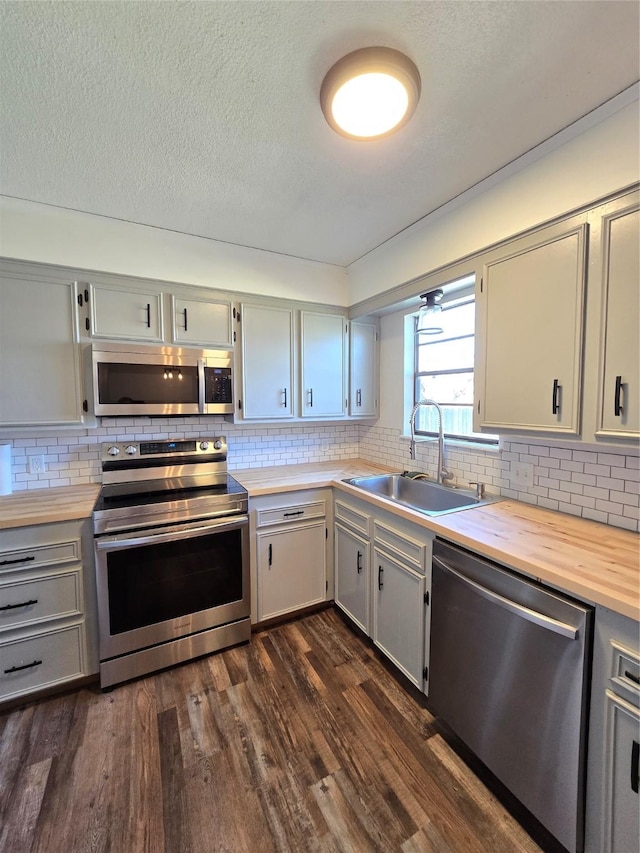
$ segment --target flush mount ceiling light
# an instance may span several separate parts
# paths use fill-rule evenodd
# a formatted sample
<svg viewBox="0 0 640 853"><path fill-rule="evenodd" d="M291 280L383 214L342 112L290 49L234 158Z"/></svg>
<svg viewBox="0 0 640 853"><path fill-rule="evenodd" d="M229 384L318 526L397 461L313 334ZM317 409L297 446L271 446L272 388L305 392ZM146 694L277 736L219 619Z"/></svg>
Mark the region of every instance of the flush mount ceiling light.
<svg viewBox="0 0 640 853"><path fill-rule="evenodd" d="M421 295L420 298L425 300L424 304L420 307L416 329L416 334L433 335L438 335L443 333L443 328L441 324L441 316L442 308L440 302L443 296L443 292L440 288Z"/></svg>
<svg viewBox="0 0 640 853"><path fill-rule="evenodd" d="M351 139L364 140L380 139L399 129L407 123L415 111L421 93L421 82L418 70L413 62L399 51L384 47L370 47L357 50L342 58L328 72L323 81L320 93L321 106L327 122L338 133Z"/></svg>

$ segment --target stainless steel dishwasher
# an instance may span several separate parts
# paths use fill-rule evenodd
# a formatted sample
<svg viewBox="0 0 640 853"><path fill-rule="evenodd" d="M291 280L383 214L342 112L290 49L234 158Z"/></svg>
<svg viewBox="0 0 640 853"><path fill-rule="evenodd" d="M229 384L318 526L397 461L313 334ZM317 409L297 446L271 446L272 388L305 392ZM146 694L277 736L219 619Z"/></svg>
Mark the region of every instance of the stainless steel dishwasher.
<svg viewBox="0 0 640 853"><path fill-rule="evenodd" d="M432 601L429 680L429 703L433 710L528 809L569 851L582 851L584 840L584 799L587 702L592 636L592 609L438 539L433 546Z"/></svg>

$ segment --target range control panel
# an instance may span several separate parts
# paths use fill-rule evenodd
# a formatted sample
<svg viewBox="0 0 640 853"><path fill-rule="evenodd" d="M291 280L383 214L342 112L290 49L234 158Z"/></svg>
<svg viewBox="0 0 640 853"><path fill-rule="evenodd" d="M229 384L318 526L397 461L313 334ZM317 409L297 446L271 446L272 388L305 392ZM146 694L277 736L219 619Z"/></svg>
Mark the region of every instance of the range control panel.
<svg viewBox="0 0 640 853"><path fill-rule="evenodd" d="M111 462L121 459L143 458L154 459L179 458L183 456L191 456L212 457L226 459L227 451L226 436L218 436L186 440L181 439L161 441L133 442L109 442L101 444L101 456L102 462Z"/></svg>

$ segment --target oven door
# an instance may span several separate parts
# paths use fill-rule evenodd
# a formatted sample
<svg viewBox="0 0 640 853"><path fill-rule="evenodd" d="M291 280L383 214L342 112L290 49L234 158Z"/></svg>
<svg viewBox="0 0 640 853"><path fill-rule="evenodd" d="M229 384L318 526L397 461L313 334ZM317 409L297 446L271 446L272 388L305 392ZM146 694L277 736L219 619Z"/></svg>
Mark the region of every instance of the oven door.
<svg viewBox="0 0 640 853"><path fill-rule="evenodd" d="M95 539L100 659L105 660L246 618L250 615L249 548L248 516L244 515L217 521L204 521L100 537Z"/></svg>

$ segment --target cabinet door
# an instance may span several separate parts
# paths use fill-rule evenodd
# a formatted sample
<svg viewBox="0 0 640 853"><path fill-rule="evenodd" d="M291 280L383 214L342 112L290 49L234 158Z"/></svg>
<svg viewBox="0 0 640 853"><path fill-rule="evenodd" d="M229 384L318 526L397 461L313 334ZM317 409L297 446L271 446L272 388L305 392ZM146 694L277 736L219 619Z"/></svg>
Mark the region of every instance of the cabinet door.
<svg viewBox="0 0 640 853"><path fill-rule="evenodd" d="M337 523L335 529L336 602L366 634L370 634L370 543Z"/></svg>
<svg viewBox="0 0 640 853"><path fill-rule="evenodd" d="M476 295L480 333L477 337L476 362L478 368L476 397L480 428L496 433L503 428L563 434L578 434L580 427L580 382L582 355L586 228L583 218L571 228L555 226L512 245L509 256L490 260L485 266L480 288Z"/></svg>
<svg viewBox="0 0 640 853"><path fill-rule="evenodd" d="M603 850L612 853L624 853L640 850L640 797L638 791L638 783L640 740L640 711L607 689L606 694L607 735L605 761L605 818L606 824Z"/></svg>
<svg viewBox="0 0 640 853"><path fill-rule="evenodd" d="M243 305L241 309L242 331L242 414L244 419L258 419L289 418L293 416L294 407L293 392L293 311L285 308Z"/></svg>
<svg viewBox="0 0 640 853"><path fill-rule="evenodd" d="M312 524L292 526L281 530L257 533L258 617L260 621L324 601L326 597L326 545L325 522L323 520Z"/></svg>
<svg viewBox="0 0 640 853"><path fill-rule="evenodd" d="M302 311L301 315L302 417L313 417L342 416L345 412L346 397L345 390L345 318L341 316L319 314Z"/></svg>
<svg viewBox="0 0 640 853"><path fill-rule="evenodd" d="M227 301L219 301L203 299L183 299L172 296L172 342L179 344L196 345L204 347L220 347L229 348L233 346L232 333L232 304Z"/></svg>
<svg viewBox="0 0 640 853"><path fill-rule="evenodd" d="M602 384L598 434L625 437L637 437L640 433L640 213L636 207L609 218L603 228L604 252L604 297L601 370Z"/></svg>
<svg viewBox="0 0 640 853"><path fill-rule="evenodd" d="M81 382L74 305L74 288L72 283L23 279L3 274L0 280L0 424L4 426L31 426L77 424L82 423Z"/></svg>
<svg viewBox="0 0 640 853"><path fill-rule="evenodd" d="M378 413L378 394L377 345L378 338L377 327L373 324L350 322L349 358L350 371L349 394L349 414L353 416L368 417L375 417Z"/></svg>
<svg viewBox="0 0 640 853"><path fill-rule="evenodd" d="M91 335L94 337L159 342L163 340L162 325L162 294L134 288L121 288L102 285L91 285L90 299Z"/></svg>
<svg viewBox="0 0 640 853"><path fill-rule="evenodd" d="M424 673L425 577L375 548L372 571L374 611L373 618L373 638L375 643L408 678L417 687L422 690Z"/></svg>

